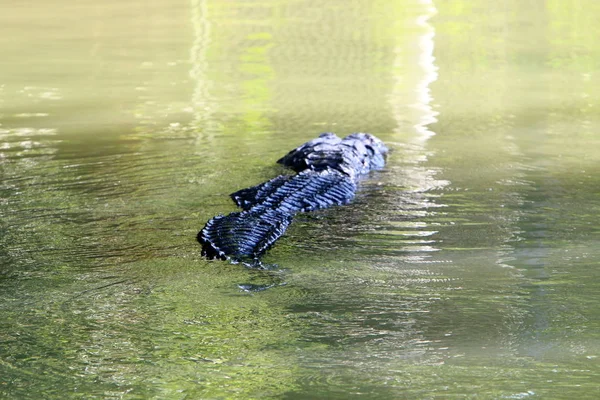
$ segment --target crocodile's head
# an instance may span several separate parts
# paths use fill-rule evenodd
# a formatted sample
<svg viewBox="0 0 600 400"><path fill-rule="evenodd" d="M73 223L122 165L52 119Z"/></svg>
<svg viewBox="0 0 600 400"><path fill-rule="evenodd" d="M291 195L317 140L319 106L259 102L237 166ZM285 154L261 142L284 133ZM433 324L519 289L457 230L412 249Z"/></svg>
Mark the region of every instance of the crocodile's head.
<svg viewBox="0 0 600 400"><path fill-rule="evenodd" d="M308 169L318 171L329 169L335 169L350 176L354 179L357 175L364 174L374 169L382 169L385 164L385 159L388 149L381 140L370 134L360 132L354 133L342 139L330 132L322 133L318 138L310 141L291 151L277 162L293 169L298 172Z"/></svg>
<svg viewBox="0 0 600 400"><path fill-rule="evenodd" d="M342 144L353 148L353 151L362 164L363 168L358 173L365 173L371 170L382 169L385 165L385 159L389 150L382 141L373 135L361 132L357 132L347 136L342 140Z"/></svg>

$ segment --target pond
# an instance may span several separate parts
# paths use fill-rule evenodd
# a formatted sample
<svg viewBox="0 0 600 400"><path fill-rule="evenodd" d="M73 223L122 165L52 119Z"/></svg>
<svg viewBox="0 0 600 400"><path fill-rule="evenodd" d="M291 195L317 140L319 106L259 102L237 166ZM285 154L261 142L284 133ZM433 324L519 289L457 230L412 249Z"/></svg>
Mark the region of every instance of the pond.
<svg viewBox="0 0 600 400"><path fill-rule="evenodd" d="M448 399L595 399L600 397L600 177L600 3L594 0L503 1L466 0L332 1L104 1L13 2L3 7L0 77L0 397L14 399L261 399ZM374 133L392 149L385 169L365 178L353 204L298 216L283 238L263 258L271 269L261 270L202 258L196 234L212 216L236 210L227 194L277 176L284 170L274 162L289 150L327 130L343 135L358 131Z"/></svg>

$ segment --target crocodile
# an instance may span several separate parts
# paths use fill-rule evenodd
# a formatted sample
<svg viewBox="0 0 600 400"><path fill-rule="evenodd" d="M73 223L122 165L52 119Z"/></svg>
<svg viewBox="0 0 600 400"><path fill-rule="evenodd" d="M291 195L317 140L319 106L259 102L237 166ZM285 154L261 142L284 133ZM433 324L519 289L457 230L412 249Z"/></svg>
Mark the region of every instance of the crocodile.
<svg viewBox="0 0 600 400"><path fill-rule="evenodd" d="M351 134L342 139L333 133L326 132L294 149L276 162L294 170L296 175L281 175L261 184L234 192L230 196L242 211L216 216L208 221L196 237L202 246L202 255L210 259L217 259L258 263L261 256L283 235L297 213L313 211L337 205L346 205L354 198L359 178L372 170L384 168L388 149L382 141L373 135L361 132Z"/></svg>

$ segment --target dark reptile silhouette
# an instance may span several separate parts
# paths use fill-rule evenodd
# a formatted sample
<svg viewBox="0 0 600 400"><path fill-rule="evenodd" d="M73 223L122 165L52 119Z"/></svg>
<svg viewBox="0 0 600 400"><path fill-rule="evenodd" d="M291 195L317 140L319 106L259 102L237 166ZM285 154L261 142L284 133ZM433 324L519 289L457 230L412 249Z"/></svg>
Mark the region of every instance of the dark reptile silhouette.
<svg viewBox="0 0 600 400"><path fill-rule="evenodd" d="M202 254L210 259L231 259L237 261L256 261L283 235L296 213L321 209L336 205L343 205L348 203L354 198L359 177L373 170L383 168L388 150L382 141L372 135L364 133L354 133L342 139L332 133L323 133L318 137L291 151L277 162L296 171L296 175L282 175L261 184L232 193L231 198L243 211L217 216L208 221L204 228L198 234L197 239L202 245Z"/></svg>

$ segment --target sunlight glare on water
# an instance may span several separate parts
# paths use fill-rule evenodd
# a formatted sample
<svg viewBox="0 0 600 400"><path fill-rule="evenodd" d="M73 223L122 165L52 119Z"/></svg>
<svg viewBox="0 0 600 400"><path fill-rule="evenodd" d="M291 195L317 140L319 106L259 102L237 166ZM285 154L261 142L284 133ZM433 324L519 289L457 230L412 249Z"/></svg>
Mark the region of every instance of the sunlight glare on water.
<svg viewBox="0 0 600 400"><path fill-rule="evenodd" d="M0 44L0 398L170 398L396 399L469 398L487 399L562 398L594 399L600 397L600 276L598 175L600 162L599 5L593 0L525 2L407 0L397 1L149 1L143 4L111 1L66 3L58 0L40 4L16 3L4 7L0 21L5 31ZM285 235L264 257L265 271L202 258L195 236L209 218L235 210L228 193L271 179L284 171L274 162L291 149L327 130L343 136L354 131L373 132L391 148L385 169L366 176L352 205L298 215Z"/></svg>

